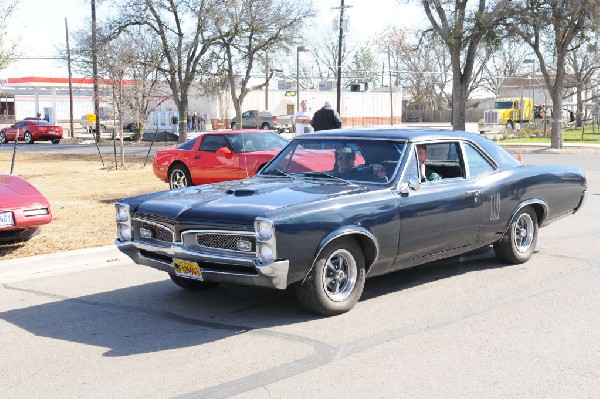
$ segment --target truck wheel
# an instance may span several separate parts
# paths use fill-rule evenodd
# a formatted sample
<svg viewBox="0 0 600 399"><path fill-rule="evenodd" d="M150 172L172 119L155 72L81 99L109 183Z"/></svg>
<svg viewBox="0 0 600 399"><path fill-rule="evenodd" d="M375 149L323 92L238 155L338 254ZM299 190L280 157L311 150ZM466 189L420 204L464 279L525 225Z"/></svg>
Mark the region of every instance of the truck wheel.
<svg viewBox="0 0 600 399"><path fill-rule="evenodd" d="M191 186L192 182L190 174L188 170L185 166L181 165L175 165L169 173L169 181L170 189L174 189L186 187Z"/></svg>
<svg viewBox="0 0 600 399"><path fill-rule="evenodd" d="M524 207L510 224L502 239L496 242L493 246L496 256L505 263L514 264L520 264L529 260L533 254L536 246L538 231L537 215L532 207Z"/></svg>
<svg viewBox="0 0 600 399"><path fill-rule="evenodd" d="M337 240L327 245L318 256L311 271L302 283L296 287L297 296L303 308L311 312L327 316L342 314L352 309L360 298L364 287L366 273L364 255L357 241L350 237Z"/></svg>
<svg viewBox="0 0 600 399"><path fill-rule="evenodd" d="M512 121L508 121L506 125L506 128L507 132L512 133L514 130L514 125Z"/></svg>
<svg viewBox="0 0 600 399"><path fill-rule="evenodd" d="M197 291L215 288L218 284L218 283L202 281L180 277L176 275L169 274L170 277L175 284L182 288L189 290Z"/></svg>

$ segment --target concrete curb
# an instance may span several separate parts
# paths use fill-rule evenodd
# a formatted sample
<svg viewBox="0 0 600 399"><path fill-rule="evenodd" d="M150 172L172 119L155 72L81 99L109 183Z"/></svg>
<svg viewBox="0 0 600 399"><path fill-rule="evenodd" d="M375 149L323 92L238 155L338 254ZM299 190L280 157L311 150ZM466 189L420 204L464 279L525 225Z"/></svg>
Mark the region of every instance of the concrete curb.
<svg viewBox="0 0 600 399"><path fill-rule="evenodd" d="M69 273L75 271L80 271L127 264L132 262L130 258L120 252L115 245L109 245L107 246L81 249L7 260L0 261L0 283L6 283L58 275Z"/></svg>

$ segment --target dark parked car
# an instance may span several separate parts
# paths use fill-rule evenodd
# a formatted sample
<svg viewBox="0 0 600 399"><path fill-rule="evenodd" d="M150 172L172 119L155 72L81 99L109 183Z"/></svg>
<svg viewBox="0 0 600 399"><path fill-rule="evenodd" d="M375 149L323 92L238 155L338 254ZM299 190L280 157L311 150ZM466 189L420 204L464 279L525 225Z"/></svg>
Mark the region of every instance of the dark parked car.
<svg viewBox="0 0 600 399"><path fill-rule="evenodd" d="M539 228L563 216L575 213L583 204L587 194L586 178L578 167L525 166L495 143L479 135L462 132L393 129L329 130L298 136L253 178L144 195L121 200L116 205L119 249L138 263L166 271L177 285L187 289L205 289L220 283L248 284L283 289L294 285L301 304L310 311L325 315L333 315L349 311L360 298L367 277L376 276L491 245L500 260L509 263L522 263L530 259L535 249ZM421 173L419 160L429 155ZM435 173L437 180L429 181L423 173L432 177Z"/></svg>
<svg viewBox="0 0 600 399"><path fill-rule="evenodd" d="M284 147L288 144L287 140L270 131L256 130L235 131L228 130L206 132L175 147L158 150L153 159L153 171L158 178L169 183L170 188L179 188L195 185L240 179L252 176Z"/></svg>
<svg viewBox="0 0 600 399"><path fill-rule="evenodd" d="M44 120L34 119L29 119L25 120L19 121L13 125L0 130L0 143L6 143L9 141L14 141L18 136L18 141L23 141L28 144L32 144L36 141L50 141L54 144L58 144L63 136L63 129L59 126L50 124L50 123Z"/></svg>

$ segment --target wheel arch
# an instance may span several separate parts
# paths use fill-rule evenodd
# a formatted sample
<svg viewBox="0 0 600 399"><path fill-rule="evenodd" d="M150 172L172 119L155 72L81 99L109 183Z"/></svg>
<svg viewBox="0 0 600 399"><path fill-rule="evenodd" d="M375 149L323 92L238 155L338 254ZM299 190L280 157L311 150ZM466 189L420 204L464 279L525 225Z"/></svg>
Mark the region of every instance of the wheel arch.
<svg viewBox="0 0 600 399"><path fill-rule="evenodd" d="M342 238L353 238L360 246L364 256L365 262L365 268L367 273L376 260L379 252L377 240L371 232L360 226L347 226L333 231L324 237L319 244L315 252L311 266L306 272L305 277L309 275L313 268L322 251L331 243Z"/></svg>
<svg viewBox="0 0 600 399"><path fill-rule="evenodd" d="M536 214L538 227L542 226L548 214L548 207L547 203L543 200L539 198L534 198L523 201L518 204L513 211L510 219L507 226L506 232L513 221L515 221L521 210L527 207L531 207Z"/></svg>

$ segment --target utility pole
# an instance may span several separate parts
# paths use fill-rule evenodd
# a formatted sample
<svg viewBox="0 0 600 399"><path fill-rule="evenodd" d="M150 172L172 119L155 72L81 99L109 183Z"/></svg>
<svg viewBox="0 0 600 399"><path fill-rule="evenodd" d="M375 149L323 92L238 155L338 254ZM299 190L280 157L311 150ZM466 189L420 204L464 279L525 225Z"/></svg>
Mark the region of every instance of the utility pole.
<svg viewBox="0 0 600 399"><path fill-rule="evenodd" d="M69 93L70 117L70 133L72 138L74 138L74 124L73 120L74 116L73 103L72 75L71 64L70 50L69 39L69 33L67 19L66 17L65 19L66 36L67 58L68 69Z"/></svg>
<svg viewBox="0 0 600 399"><path fill-rule="evenodd" d="M344 4L344 0L341 0L340 7L332 7L332 9L340 9L340 17L338 22L339 24L338 29L339 27L338 52L337 63L336 67L337 71L337 104L336 109L339 115L341 107L341 63L342 53L343 37L343 33L344 9L352 7L353 6L347 6Z"/></svg>

